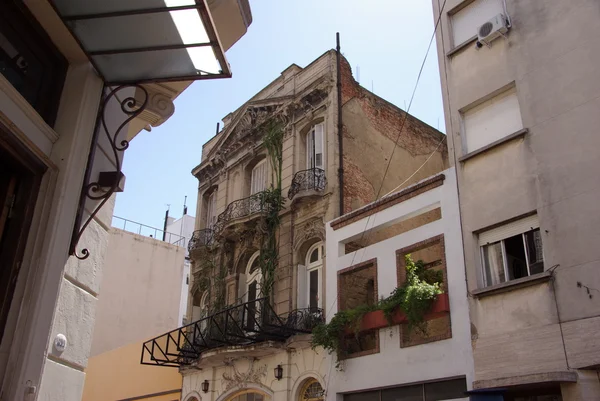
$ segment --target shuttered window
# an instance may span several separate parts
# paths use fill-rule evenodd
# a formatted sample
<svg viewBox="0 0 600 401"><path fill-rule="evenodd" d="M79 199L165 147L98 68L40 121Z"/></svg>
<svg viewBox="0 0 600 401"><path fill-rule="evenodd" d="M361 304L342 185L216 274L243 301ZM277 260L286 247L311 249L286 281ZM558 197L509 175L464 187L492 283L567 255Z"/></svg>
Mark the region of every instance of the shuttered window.
<svg viewBox="0 0 600 401"><path fill-rule="evenodd" d="M320 123L313 126L307 135L307 168L317 168L324 169L324 146L323 142L324 138L324 124Z"/></svg>
<svg viewBox="0 0 600 401"><path fill-rule="evenodd" d="M504 12L502 0L476 0L451 15L452 37L454 46L458 46L471 38L477 34L477 29L490 19L499 14Z"/></svg>
<svg viewBox="0 0 600 401"><path fill-rule="evenodd" d="M207 216L206 223L209 228L216 222L217 215L216 214L216 200L217 196L216 195L217 191L215 189L210 195L207 200Z"/></svg>
<svg viewBox="0 0 600 401"><path fill-rule="evenodd" d="M267 172L267 168L266 159L260 162L253 168L251 178L251 195L255 194L262 191L266 189Z"/></svg>

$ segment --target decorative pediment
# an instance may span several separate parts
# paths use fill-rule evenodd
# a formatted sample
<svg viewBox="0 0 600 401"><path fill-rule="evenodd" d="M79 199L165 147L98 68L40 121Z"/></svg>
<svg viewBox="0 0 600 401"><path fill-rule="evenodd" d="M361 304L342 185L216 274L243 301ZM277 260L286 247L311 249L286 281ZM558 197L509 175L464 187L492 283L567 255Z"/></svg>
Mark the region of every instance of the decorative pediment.
<svg viewBox="0 0 600 401"><path fill-rule="evenodd" d="M231 358L226 360L224 364L228 367L227 371L222 374L223 382L222 380L223 386L222 390L225 392L235 388L241 389L246 387L250 384L256 384L261 385L267 374L267 364L257 364L258 360L256 358L246 357L241 357L235 359Z"/></svg>

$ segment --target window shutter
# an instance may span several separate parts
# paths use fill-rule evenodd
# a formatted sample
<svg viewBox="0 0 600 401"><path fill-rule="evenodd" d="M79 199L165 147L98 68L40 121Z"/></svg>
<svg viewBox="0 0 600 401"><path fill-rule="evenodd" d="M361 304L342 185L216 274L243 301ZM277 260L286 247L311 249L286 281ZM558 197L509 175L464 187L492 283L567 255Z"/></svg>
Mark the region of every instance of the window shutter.
<svg viewBox="0 0 600 401"><path fill-rule="evenodd" d="M216 199L217 201L216 190L211 196L210 201L211 203L210 208L211 206L210 224L212 225L216 222L217 218L216 211Z"/></svg>
<svg viewBox="0 0 600 401"><path fill-rule="evenodd" d="M323 122L315 126L315 167L323 169L324 165L323 148L324 126Z"/></svg>
<svg viewBox="0 0 600 401"><path fill-rule="evenodd" d="M481 246L499 241L531 230L539 227L539 222L537 214L535 214L493 229L483 232L479 234L479 245Z"/></svg>
<svg viewBox="0 0 600 401"><path fill-rule="evenodd" d="M307 271L306 266L299 264L297 271L297 280L298 284L297 289L297 308L300 309L308 307L308 301L307 294L308 296L307 279Z"/></svg>
<svg viewBox="0 0 600 401"><path fill-rule="evenodd" d="M251 195L255 194L264 190L266 185L266 161L262 161L254 167L252 171L251 182Z"/></svg>

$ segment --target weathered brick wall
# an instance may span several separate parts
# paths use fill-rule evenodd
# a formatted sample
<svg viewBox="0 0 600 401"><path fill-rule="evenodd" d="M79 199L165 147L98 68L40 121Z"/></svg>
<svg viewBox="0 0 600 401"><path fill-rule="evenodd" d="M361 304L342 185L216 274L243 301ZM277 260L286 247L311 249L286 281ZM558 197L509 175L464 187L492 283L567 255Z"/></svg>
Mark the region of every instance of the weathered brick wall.
<svg viewBox="0 0 600 401"><path fill-rule="evenodd" d="M373 201L381 187L380 196L384 195L403 183L405 187L441 171L448 167L448 156L445 141L445 135L360 86L354 79L348 62L342 57L341 73L342 81L342 110L344 150L343 165L345 178L344 183L344 206L346 213ZM388 172L382 185L383 175L397 139L397 145ZM425 163L425 164L413 178L406 180ZM425 162L433 152L431 159Z"/></svg>

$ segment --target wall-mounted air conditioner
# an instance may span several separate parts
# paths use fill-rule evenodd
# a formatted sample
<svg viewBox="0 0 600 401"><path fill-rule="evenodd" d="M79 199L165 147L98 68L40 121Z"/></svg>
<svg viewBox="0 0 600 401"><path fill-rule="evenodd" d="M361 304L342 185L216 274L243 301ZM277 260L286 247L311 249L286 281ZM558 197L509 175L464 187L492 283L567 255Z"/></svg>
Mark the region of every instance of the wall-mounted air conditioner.
<svg viewBox="0 0 600 401"><path fill-rule="evenodd" d="M486 46L491 46L491 42L497 38L505 35L508 31L508 24L507 20L503 14L499 14L494 17L479 27L477 31L478 39L478 43L488 45Z"/></svg>

